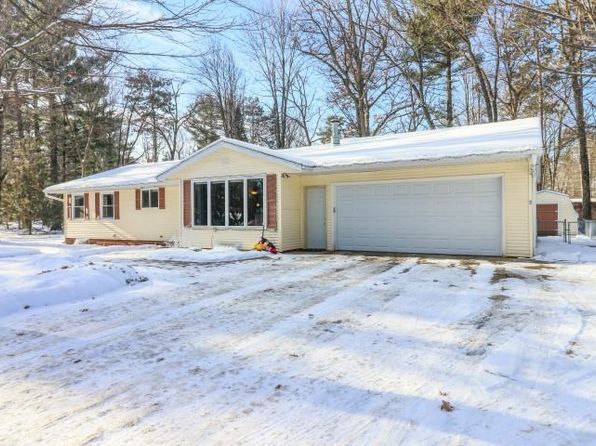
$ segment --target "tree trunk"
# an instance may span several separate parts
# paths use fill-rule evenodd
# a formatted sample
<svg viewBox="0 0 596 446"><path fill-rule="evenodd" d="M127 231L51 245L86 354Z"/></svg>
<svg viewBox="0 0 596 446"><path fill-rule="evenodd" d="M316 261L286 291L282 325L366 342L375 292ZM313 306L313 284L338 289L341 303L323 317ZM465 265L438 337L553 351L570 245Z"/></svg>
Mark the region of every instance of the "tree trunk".
<svg viewBox="0 0 596 446"><path fill-rule="evenodd" d="M584 107L583 81L579 74L571 74L571 80L574 97L577 133L579 149L581 173L582 195L582 218L592 220L591 206L590 169L587 142L586 125Z"/></svg>
<svg viewBox="0 0 596 446"><path fill-rule="evenodd" d="M58 152L57 123L55 98L51 93L48 97L49 125L49 137L50 159L50 179L52 184L58 183Z"/></svg>
<svg viewBox="0 0 596 446"><path fill-rule="evenodd" d="M3 168L3 149L4 151L3 142L5 122L5 108L7 100L7 96L5 92L2 97L2 101L0 103L0 213L2 210L2 195L3 185L6 174Z"/></svg>
<svg viewBox="0 0 596 446"><path fill-rule="evenodd" d="M446 123L447 127L453 127L453 92L452 71L452 67L453 63L451 53L447 51L446 58L446 92L447 96L446 105Z"/></svg>

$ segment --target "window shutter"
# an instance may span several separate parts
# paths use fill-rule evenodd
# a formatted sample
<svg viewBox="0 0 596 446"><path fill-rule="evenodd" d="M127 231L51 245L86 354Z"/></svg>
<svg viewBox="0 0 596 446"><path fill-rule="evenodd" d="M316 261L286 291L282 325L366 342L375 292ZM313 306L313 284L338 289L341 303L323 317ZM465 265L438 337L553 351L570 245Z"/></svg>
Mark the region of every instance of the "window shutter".
<svg viewBox="0 0 596 446"><path fill-rule="evenodd" d="M165 209L165 189L164 187L160 187L159 190L159 201L158 199L159 205L159 209Z"/></svg>
<svg viewBox="0 0 596 446"><path fill-rule="evenodd" d="M135 189L135 208L136 210L140 210L141 208L141 189Z"/></svg>
<svg viewBox="0 0 596 446"><path fill-rule="evenodd" d="M119 191L114 191L114 219L118 220L119 218L120 220L119 207Z"/></svg>
<svg viewBox="0 0 596 446"><path fill-rule="evenodd" d="M67 217L70 221L72 218L72 196L71 194L67 194L66 204L67 208Z"/></svg>
<svg viewBox="0 0 596 446"><path fill-rule="evenodd" d="M89 220L90 216L89 215L89 193L84 193L84 218L85 220Z"/></svg>
<svg viewBox="0 0 596 446"><path fill-rule="evenodd" d="M183 221L184 227L191 227L191 180L183 180Z"/></svg>
<svg viewBox="0 0 596 446"><path fill-rule="evenodd" d="M97 192L95 194L95 219L99 220L101 216L100 211L100 194L101 193Z"/></svg>
<svg viewBox="0 0 596 446"><path fill-rule="evenodd" d="M267 208L267 229L276 229L277 227L277 175L275 174L265 176L266 178Z"/></svg>

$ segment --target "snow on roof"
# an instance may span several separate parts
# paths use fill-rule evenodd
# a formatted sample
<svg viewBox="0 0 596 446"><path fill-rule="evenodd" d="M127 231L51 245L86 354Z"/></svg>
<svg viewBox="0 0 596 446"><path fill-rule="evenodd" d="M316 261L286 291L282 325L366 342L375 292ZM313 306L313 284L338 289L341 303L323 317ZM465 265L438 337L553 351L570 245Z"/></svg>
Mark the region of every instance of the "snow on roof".
<svg viewBox="0 0 596 446"><path fill-rule="evenodd" d="M345 139L335 146L330 144L282 150L283 154L302 159L318 167L328 168L355 165L408 162L417 161L427 161L474 156L484 156L502 154L517 154L527 152L538 151L542 145L541 139L540 122L538 118L530 118L504 122L395 134L371 137Z"/></svg>
<svg viewBox="0 0 596 446"><path fill-rule="evenodd" d="M229 138L222 138L181 161L175 161L147 164L136 164L119 168L46 188L45 193L62 193L66 191L79 190L106 189L128 186L150 185L167 179L170 174L188 163L205 156L222 147L229 147L292 166L305 171L327 170L364 167L369 165L394 164L402 164L471 158L500 156L511 157L525 156L541 153L541 138L540 121L537 117L503 122L369 137L343 139L339 145L329 144L276 150Z"/></svg>
<svg viewBox="0 0 596 446"><path fill-rule="evenodd" d="M62 193L67 191L107 189L120 187L158 184L157 176L178 164L179 160L169 161L153 163L133 164L116 168L92 175L47 187L44 191L46 193Z"/></svg>

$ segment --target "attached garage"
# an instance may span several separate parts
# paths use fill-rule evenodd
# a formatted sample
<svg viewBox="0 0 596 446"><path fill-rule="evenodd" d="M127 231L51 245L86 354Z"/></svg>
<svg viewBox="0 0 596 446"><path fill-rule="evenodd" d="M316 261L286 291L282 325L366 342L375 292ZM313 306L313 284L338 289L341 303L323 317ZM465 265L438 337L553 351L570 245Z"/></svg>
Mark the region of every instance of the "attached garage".
<svg viewBox="0 0 596 446"><path fill-rule="evenodd" d="M499 175L482 177L408 181L342 184L335 186L335 201L336 205L335 232L336 249L341 250L484 255L502 255L503 214L502 209L502 179Z"/></svg>

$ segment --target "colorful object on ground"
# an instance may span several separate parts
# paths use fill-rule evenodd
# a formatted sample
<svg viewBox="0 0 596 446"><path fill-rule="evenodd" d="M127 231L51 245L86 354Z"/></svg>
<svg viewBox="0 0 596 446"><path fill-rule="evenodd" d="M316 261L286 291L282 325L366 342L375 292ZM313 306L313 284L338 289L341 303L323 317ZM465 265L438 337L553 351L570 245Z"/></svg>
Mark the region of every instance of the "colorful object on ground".
<svg viewBox="0 0 596 446"><path fill-rule="evenodd" d="M279 252L278 251L274 244L269 241L266 238L262 237L261 238L254 246L254 249L258 251L266 251L273 254L277 254Z"/></svg>

